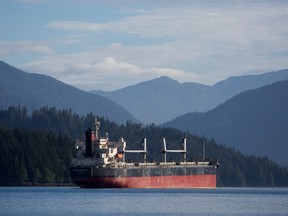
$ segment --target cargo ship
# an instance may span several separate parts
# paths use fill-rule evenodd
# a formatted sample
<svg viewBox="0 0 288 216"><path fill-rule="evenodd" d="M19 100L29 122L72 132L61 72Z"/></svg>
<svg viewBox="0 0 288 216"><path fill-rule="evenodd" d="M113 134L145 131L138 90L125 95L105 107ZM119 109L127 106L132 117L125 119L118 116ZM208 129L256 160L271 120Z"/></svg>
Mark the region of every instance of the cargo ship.
<svg viewBox="0 0 288 216"><path fill-rule="evenodd" d="M163 156L163 160L158 162L147 162L147 145L146 138L141 139L143 148L138 150L131 150L127 149L125 140L121 138L116 143L109 140L108 134L104 137L100 137L99 130L101 122L95 121L95 130L89 128L86 132L86 142L77 142L76 145L77 152L73 160L70 169L70 175L73 182L80 187L91 188L209 188L211 189L216 188L216 170L219 165L217 161L210 160L192 161L187 160L186 138L182 138L182 143L183 149L173 150L167 149L165 137L163 139L163 149L161 153ZM180 162L175 162L167 161L167 153L177 153L182 154ZM138 154L141 158L141 162L133 162L125 157L127 153L133 153Z"/></svg>

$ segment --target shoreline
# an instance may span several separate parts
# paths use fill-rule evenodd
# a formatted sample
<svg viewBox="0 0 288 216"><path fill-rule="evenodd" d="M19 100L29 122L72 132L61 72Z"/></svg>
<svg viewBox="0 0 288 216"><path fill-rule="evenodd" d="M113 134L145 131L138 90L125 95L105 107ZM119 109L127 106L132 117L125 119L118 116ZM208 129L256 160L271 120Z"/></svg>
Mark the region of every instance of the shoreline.
<svg viewBox="0 0 288 216"><path fill-rule="evenodd" d="M76 186L75 184L71 183L36 183L30 182L26 182L24 183L17 183L4 185L0 185L0 187L71 187Z"/></svg>

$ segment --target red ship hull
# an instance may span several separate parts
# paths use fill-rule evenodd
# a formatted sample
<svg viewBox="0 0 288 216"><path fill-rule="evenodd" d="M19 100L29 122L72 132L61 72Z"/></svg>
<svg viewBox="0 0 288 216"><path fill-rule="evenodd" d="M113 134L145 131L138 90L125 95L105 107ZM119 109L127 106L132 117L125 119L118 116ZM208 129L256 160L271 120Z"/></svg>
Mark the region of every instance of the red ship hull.
<svg viewBox="0 0 288 216"><path fill-rule="evenodd" d="M204 175L177 176L158 176L136 177L111 177L101 178L79 179L74 179L74 182L78 185L82 187L101 188L206 188L211 189L216 188L216 174L206 174Z"/></svg>

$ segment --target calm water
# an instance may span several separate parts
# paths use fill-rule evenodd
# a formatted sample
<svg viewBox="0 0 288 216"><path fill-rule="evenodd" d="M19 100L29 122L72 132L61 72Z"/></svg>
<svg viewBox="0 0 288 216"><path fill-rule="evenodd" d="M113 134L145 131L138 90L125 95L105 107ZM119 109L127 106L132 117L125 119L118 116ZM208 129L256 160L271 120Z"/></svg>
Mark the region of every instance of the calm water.
<svg viewBox="0 0 288 216"><path fill-rule="evenodd" d="M119 216L144 215L155 215L159 216L164 215L258 215L288 215L288 188L218 188L214 190L169 189L83 189L68 187L0 187L0 215L22 215L26 216L35 215L61 215L65 216L82 215L115 215Z"/></svg>

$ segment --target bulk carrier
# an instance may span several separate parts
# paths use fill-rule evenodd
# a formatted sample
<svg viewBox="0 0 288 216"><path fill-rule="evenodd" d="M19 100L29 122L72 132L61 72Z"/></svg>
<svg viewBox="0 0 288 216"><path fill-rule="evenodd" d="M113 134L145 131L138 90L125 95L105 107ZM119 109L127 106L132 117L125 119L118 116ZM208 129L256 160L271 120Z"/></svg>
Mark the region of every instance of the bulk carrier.
<svg viewBox="0 0 288 216"><path fill-rule="evenodd" d="M86 142L78 142L76 145L77 152L70 168L70 173L72 181L77 185L81 187L96 188L212 188L216 188L216 169L219 165L217 161L187 161L186 138L183 138L182 143L183 149L177 150L168 150L166 146L166 141L163 137L163 162L146 162L147 150L146 138L143 138L142 143L143 149L137 150L130 150L126 149L126 143L122 137L118 142L114 142L110 141L107 133L105 137L100 137L99 132L100 122L95 121L96 129L95 131L90 128L86 131ZM142 162L132 162L125 159L126 153L136 153L142 155ZM178 153L182 154L182 162L168 162L166 158L168 153Z"/></svg>

